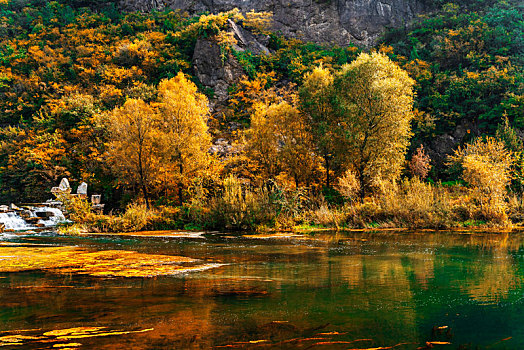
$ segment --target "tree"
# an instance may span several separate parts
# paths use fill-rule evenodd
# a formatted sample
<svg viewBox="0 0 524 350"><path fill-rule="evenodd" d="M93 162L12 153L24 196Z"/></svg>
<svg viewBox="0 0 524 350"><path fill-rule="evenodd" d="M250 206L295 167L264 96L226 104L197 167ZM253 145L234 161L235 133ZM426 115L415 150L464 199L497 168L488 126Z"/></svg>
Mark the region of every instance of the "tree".
<svg viewBox="0 0 524 350"><path fill-rule="evenodd" d="M263 178L276 178L281 172L293 179L297 188L303 184L308 185L312 179L317 166L316 157L312 148L312 137L306 128L307 124L298 109L287 102L282 102L269 105L258 103L251 119L251 127L247 133L247 142L246 149L248 156L256 162Z"/></svg>
<svg viewBox="0 0 524 350"><path fill-rule="evenodd" d="M496 139L504 144L506 149L512 152L514 160L511 170L512 188L515 192L521 193L523 192L524 184L524 146L522 140L518 135L515 129L511 126L508 118L505 115L502 122L498 127L496 133Z"/></svg>
<svg viewBox="0 0 524 350"><path fill-rule="evenodd" d="M209 151L211 144L211 137L208 132L207 122L209 115L208 99L202 94L198 93L196 85L187 79L183 73L179 73L176 77L160 82L158 89L160 100L159 109L161 121L167 137L167 148L168 156L166 160L166 168L168 176L178 185L178 193L180 204L183 200L183 190L193 178L201 177L212 161Z"/></svg>
<svg viewBox="0 0 524 350"><path fill-rule="evenodd" d="M492 137L488 137L484 140L480 137L472 143L458 149L450 158L450 163L458 164L463 168L462 177L470 185L474 197L480 205L481 211L483 215L486 219L495 220L503 223L507 222L508 218L506 212L505 198L507 193L507 188L511 180L511 168L514 161L512 152L508 151L502 141L499 141Z"/></svg>
<svg viewBox="0 0 524 350"><path fill-rule="evenodd" d="M323 157L326 170L326 187L330 187L331 183L330 178L330 161L334 152L335 152L333 138L333 125L334 111L332 102L333 94L332 94L334 78L331 72L327 69L320 66L305 76L304 83L300 89L299 93L301 110L309 116L310 129L314 137L314 140L317 147L317 152Z"/></svg>
<svg viewBox="0 0 524 350"><path fill-rule="evenodd" d="M378 53L367 54L363 53L353 62L343 67L341 71L334 80L334 91L333 106L335 117L328 121L336 134L336 140L342 147L336 155L346 167L355 171L361 186L361 199L365 194L366 190L378 185L383 181L396 180L400 175L411 133L410 124L414 116L413 107L413 88L414 82L405 71L400 68L385 55Z"/></svg>
<svg viewBox="0 0 524 350"><path fill-rule="evenodd" d="M110 135L110 141L108 145L108 154L115 168L119 170L120 181L128 185L139 186L147 206L149 207L150 192L158 178L166 151L167 135L161 131L161 120L157 112L149 105L138 99L128 99L121 108L117 108L108 115L108 127Z"/></svg>

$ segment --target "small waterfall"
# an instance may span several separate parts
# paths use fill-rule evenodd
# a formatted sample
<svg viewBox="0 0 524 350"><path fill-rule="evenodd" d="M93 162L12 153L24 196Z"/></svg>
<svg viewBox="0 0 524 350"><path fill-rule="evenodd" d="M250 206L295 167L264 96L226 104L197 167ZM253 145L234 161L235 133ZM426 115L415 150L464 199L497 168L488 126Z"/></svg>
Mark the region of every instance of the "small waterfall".
<svg viewBox="0 0 524 350"><path fill-rule="evenodd" d="M60 209L46 206L44 207L34 207L24 210L4 212L0 213L0 224L4 224L4 231L23 231L32 230L40 228L46 228L53 227L60 223L68 221ZM21 211L23 215L19 215Z"/></svg>
<svg viewBox="0 0 524 350"><path fill-rule="evenodd" d="M42 224L46 227L53 227L60 223L68 222L63 213L60 209L56 208L48 207L38 207L33 211L33 215L43 218L38 221L38 224ZM48 217L44 219L46 213L51 213L54 215Z"/></svg>
<svg viewBox="0 0 524 350"><path fill-rule="evenodd" d="M34 229L35 227L28 224L18 213L14 212L9 212L5 213L0 213L0 223L4 225L4 229L6 230L21 231Z"/></svg>

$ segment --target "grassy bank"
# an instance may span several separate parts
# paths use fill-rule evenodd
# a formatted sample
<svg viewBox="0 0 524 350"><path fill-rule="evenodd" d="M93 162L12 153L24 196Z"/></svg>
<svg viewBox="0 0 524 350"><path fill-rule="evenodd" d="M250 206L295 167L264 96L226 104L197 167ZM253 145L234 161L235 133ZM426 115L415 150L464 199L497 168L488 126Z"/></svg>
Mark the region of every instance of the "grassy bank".
<svg viewBox="0 0 524 350"><path fill-rule="evenodd" d="M313 194L304 190L272 188L246 188L236 179L232 177L225 181L223 191L212 197L200 196L181 206L160 206L147 208L145 204L135 203L129 205L125 211L118 215L102 215L92 213L88 203L75 197L63 200L67 213L74 224L59 228L63 233L95 232L133 232L145 230L168 230L172 229L195 230L238 230L261 231L280 230L309 231L323 229L384 229L401 228L416 229L489 228L508 228L520 223L524 205L522 199L515 196L507 196L503 203L490 201L478 196L475 192L459 184L448 186L423 182L416 178L385 186L376 195L359 200L343 196L335 191Z"/></svg>

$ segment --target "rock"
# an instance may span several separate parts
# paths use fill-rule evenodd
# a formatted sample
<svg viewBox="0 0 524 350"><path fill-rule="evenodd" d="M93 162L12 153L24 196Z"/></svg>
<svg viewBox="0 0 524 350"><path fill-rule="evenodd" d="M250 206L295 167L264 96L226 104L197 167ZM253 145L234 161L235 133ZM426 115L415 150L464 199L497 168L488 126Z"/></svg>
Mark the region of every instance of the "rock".
<svg viewBox="0 0 524 350"><path fill-rule="evenodd" d="M466 121L462 121L462 123L456 126L453 132L435 136L429 142L426 148L431 159L431 165L437 169L445 169L448 158L459 146L475 135L481 135L478 126L474 123Z"/></svg>
<svg viewBox="0 0 524 350"><path fill-rule="evenodd" d="M54 216L55 214L53 212L45 211L36 211L35 213L36 217L40 218L41 219L48 219Z"/></svg>
<svg viewBox="0 0 524 350"><path fill-rule="evenodd" d="M196 43L193 58L193 65L196 75L202 84L214 90L214 99L219 102L223 102L227 100L228 96L228 89L230 85L235 83L245 74L243 69L234 57L230 53L223 63L219 46L214 40L208 39L199 39Z"/></svg>
<svg viewBox="0 0 524 350"><path fill-rule="evenodd" d="M71 188L70 187L69 182L67 178L63 178L60 183L58 187L58 189L62 192L70 192Z"/></svg>
<svg viewBox="0 0 524 350"><path fill-rule="evenodd" d="M230 30L234 35L238 42L233 48L234 50L239 51L243 51L247 50L252 53L256 55L265 54L271 53L267 46L269 42L269 37L264 35L259 35L255 36L254 34L233 22L232 20L227 20L230 27Z"/></svg>
<svg viewBox="0 0 524 350"><path fill-rule="evenodd" d="M210 153L218 155L220 157L225 157L231 154L232 152L233 147L229 144L229 141L223 138L219 138L214 142L213 146L211 146L209 151Z"/></svg>
<svg viewBox="0 0 524 350"><path fill-rule="evenodd" d="M228 122L227 126L228 128L228 132L232 133L238 130L241 130L243 125L237 122Z"/></svg>
<svg viewBox="0 0 524 350"><path fill-rule="evenodd" d="M374 45L387 28L404 26L414 19L417 15L429 11L431 2L425 0L300 0L191 0L119 0L120 8L126 11L150 11L155 9L160 10L166 8L177 9L194 14L208 11L214 13L239 8L243 13L251 10L272 12L274 16L273 30L282 32L285 36L298 38L310 41L345 45L352 43L368 47Z"/></svg>
<svg viewBox="0 0 524 350"><path fill-rule="evenodd" d="M87 183L83 182L78 186L77 190L77 194L82 195L87 195L87 191L88 187Z"/></svg>
<svg viewBox="0 0 524 350"><path fill-rule="evenodd" d="M14 204L12 202L9 207L10 210L15 211L21 211L22 209Z"/></svg>
<svg viewBox="0 0 524 350"><path fill-rule="evenodd" d="M210 102L210 106L213 112L220 112L217 110L229 97L228 90L230 86L238 82L246 73L236 58L231 52L222 54L220 46L211 38L199 38L196 43L192 61L195 74L203 85L213 90L214 94ZM232 48L235 51L248 51L256 55L269 54L270 50L266 46L269 41L269 37L262 35L256 35L229 20L229 32L233 34L237 42Z"/></svg>

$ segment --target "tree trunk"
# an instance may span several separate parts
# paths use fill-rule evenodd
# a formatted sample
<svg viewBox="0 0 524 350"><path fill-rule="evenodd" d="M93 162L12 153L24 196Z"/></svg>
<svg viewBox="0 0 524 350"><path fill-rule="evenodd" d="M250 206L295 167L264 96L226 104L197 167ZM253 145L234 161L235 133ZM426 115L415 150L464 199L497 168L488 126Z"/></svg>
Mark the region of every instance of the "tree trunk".
<svg viewBox="0 0 524 350"><path fill-rule="evenodd" d="M142 153L140 148L139 152L138 163L139 161L138 167L139 165L140 186L143 194L147 209L150 209L150 206L148 194L147 187L145 182L143 165L142 158Z"/></svg>
<svg viewBox="0 0 524 350"><path fill-rule="evenodd" d="M178 187L178 193L179 201L179 205L182 206L183 202L183 185L182 181L180 181ZM180 162L179 167L180 173L180 177L182 177L183 171L183 167L182 162Z"/></svg>
<svg viewBox="0 0 524 350"><path fill-rule="evenodd" d="M330 174L329 163L330 157L329 155L325 155L324 157L326 166L326 187L329 188L330 188Z"/></svg>
<svg viewBox="0 0 524 350"><path fill-rule="evenodd" d="M141 187L142 185L142 190L147 209L150 209L150 204L149 200L148 193L146 186L144 182L142 182Z"/></svg>
<svg viewBox="0 0 524 350"><path fill-rule="evenodd" d="M364 172L365 168L364 165L361 164L359 168L358 178L360 186L359 197L360 198L360 202L363 203L364 201L366 189L364 177Z"/></svg>

